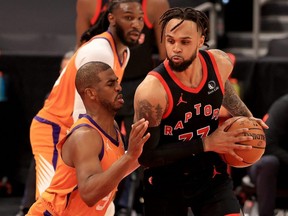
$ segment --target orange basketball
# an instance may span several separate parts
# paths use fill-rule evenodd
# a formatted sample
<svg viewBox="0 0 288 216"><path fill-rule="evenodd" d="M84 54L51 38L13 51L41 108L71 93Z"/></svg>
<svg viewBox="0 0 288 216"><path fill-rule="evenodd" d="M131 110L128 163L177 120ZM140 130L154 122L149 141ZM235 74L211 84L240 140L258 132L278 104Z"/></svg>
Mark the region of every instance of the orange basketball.
<svg viewBox="0 0 288 216"><path fill-rule="evenodd" d="M236 154L243 158L243 161L240 161L235 158L231 155L227 153L228 154L222 154L222 157L225 162L229 165L233 167L240 168L247 167L251 165L260 159L263 154L265 150L266 144L266 138L265 133L263 129L260 124L259 125L256 121L243 116L240 116L236 117L232 117L231 119L233 120L232 124L225 128L225 131L232 131L241 128L247 128L250 130L246 132L245 131L244 135L251 136L253 137L253 140L246 141L238 143L236 144L245 145L251 145L253 148L249 150L235 150Z"/></svg>

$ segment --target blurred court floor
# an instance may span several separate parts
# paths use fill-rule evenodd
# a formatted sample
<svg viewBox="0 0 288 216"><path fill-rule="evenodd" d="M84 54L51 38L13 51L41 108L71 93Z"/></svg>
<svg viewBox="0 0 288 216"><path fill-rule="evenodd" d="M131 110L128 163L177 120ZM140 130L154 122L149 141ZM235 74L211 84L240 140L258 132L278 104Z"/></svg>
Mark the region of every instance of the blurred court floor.
<svg viewBox="0 0 288 216"><path fill-rule="evenodd" d="M21 197L0 197L0 216L15 216L18 211L21 200Z"/></svg>

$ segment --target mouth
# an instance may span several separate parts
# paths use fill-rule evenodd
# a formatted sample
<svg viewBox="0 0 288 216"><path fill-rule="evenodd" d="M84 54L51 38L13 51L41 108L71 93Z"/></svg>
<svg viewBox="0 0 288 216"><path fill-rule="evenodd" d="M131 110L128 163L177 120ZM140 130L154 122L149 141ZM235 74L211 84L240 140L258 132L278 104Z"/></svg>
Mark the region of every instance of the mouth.
<svg viewBox="0 0 288 216"><path fill-rule="evenodd" d="M179 63L183 62L183 58L179 56L174 56L170 59L175 63Z"/></svg>
<svg viewBox="0 0 288 216"><path fill-rule="evenodd" d="M139 39L140 35L140 33L136 31L133 31L129 33L130 38L134 41L137 41Z"/></svg>
<svg viewBox="0 0 288 216"><path fill-rule="evenodd" d="M121 94L119 94L116 99L117 102L121 104L125 104L124 103L123 95Z"/></svg>

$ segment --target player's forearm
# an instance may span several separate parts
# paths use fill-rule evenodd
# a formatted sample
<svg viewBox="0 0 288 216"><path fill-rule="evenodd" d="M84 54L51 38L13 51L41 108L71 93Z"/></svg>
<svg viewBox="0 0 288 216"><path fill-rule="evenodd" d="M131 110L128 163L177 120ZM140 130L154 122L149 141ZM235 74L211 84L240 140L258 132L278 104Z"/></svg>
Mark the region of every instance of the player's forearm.
<svg viewBox="0 0 288 216"><path fill-rule="evenodd" d="M107 173L109 176L108 180L109 179L116 181L115 182L114 184L118 185L118 184L123 178L131 173L140 166L137 159L134 158L127 153L125 153L122 157L115 162L113 164L107 171Z"/></svg>
<svg viewBox="0 0 288 216"><path fill-rule="evenodd" d="M177 161L184 158L190 157L195 154L197 154L204 151L202 139L201 138L192 140L187 142L183 142L181 141L173 143L166 143L159 146L159 137L160 131L159 127L152 127L147 130L151 135L150 139L146 142L143 148L143 152L139 158L139 163L145 167L154 167L166 165Z"/></svg>
<svg viewBox="0 0 288 216"><path fill-rule="evenodd" d="M248 108L240 98L229 81L226 81L225 86L225 93L223 99L222 104L229 112L232 116L244 116L251 117L253 116L249 109Z"/></svg>
<svg viewBox="0 0 288 216"><path fill-rule="evenodd" d="M140 167L140 165L137 158L137 160L132 159L134 160L132 160L128 159L128 162L123 166L127 166L125 167L126 169L126 173L124 177L125 177L133 172L138 168Z"/></svg>
<svg viewBox="0 0 288 216"><path fill-rule="evenodd" d="M144 152L143 150L143 154L139 158L139 163L144 166L147 167L154 167L161 166L173 163L181 159L185 158L190 157L201 152L203 152L203 144L201 139L197 139L192 141L186 142L173 143L165 144L165 146L162 146L154 150L148 150Z"/></svg>
<svg viewBox="0 0 288 216"><path fill-rule="evenodd" d="M85 185L79 187L80 192L82 198L88 206L92 206L106 196L113 190L117 187L122 179L129 174L139 167L139 164L137 160L131 158L129 155L125 154L119 159L115 162L106 170L100 173L95 174L90 176L86 181Z"/></svg>

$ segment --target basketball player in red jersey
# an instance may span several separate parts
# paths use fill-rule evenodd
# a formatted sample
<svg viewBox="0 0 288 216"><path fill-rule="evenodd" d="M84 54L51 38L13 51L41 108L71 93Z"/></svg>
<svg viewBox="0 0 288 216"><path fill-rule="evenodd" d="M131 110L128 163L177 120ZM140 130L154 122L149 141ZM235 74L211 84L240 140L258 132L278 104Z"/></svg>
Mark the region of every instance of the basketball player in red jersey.
<svg viewBox="0 0 288 216"><path fill-rule="evenodd" d="M93 61L100 61L109 65L114 71L120 83L123 73L130 56L130 51L128 46L134 46L138 44L138 40L144 25L143 16L143 11L140 3L136 0L112 0L109 5L107 10L100 21L104 23L101 30L103 33L94 37L78 49L60 75L56 81L51 92L45 102L43 107L33 119L30 130L30 138L32 149L36 163L36 198L48 187L55 172L58 156L56 145L67 133L69 129L81 113L85 113L85 108L81 99L75 88L75 79L77 71L83 64Z"/></svg>
<svg viewBox="0 0 288 216"><path fill-rule="evenodd" d="M132 128L127 152L124 155L124 144L117 124L114 119L115 114L122 106L124 102L121 92L121 87L115 74L109 65L102 62L96 62L92 61L81 66L76 75L76 88L82 99L87 112L83 115L75 122L67 136L56 145L59 155L55 174L50 185L32 206L27 215L59 215L63 216L80 215L95 215L97 216L108 215L107 210L113 200L120 180L139 167L138 158L141 154L143 145L148 140L150 133L145 134L149 123L143 119L133 124Z"/></svg>
<svg viewBox="0 0 288 216"><path fill-rule="evenodd" d="M234 216L241 215L241 207L234 193L232 180L227 172L227 166L218 153L229 153L238 159L243 159L235 154L234 149L251 150L250 146L237 145L237 142L254 139L252 137L241 135L248 128L242 128L233 132L225 132L224 128L230 124L229 120L219 127L218 121L220 106L222 105L234 116L247 116L255 119L264 127L268 126L260 119L256 119L240 99L229 82L228 78L233 68L230 58L223 51L215 49L207 50L199 49L204 45L208 45L208 19L204 12L189 8L172 8L161 15L162 33L167 53L167 59L157 67L150 72L136 90L134 103L135 111L135 121L145 117L149 122L148 130L151 135L144 147L142 154L139 159L140 164L147 168L144 171L144 209L145 215L154 216L187 216L188 208L192 209L194 216Z"/></svg>

